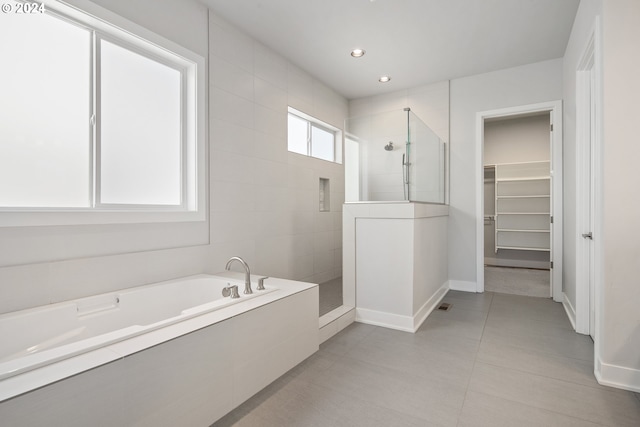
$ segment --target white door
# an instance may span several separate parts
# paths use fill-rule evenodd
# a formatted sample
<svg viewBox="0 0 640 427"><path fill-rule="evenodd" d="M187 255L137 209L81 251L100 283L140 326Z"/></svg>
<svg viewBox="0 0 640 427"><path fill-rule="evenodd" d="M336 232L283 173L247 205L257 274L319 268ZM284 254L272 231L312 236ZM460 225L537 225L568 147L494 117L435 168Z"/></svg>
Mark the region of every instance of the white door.
<svg viewBox="0 0 640 427"><path fill-rule="evenodd" d="M576 190L576 218L577 222L576 251L576 331L594 337L595 333L595 249L594 240L601 237L594 234L596 219L596 158L595 154L597 133L597 109L593 55L587 58L583 68L578 70L577 76L578 80L576 112L577 122L577 136L576 157L577 161Z"/></svg>
<svg viewBox="0 0 640 427"><path fill-rule="evenodd" d="M589 75L590 95L589 106L589 121L590 119L589 129L588 146L586 150L588 159L585 163L586 174L588 175L588 179L586 180L588 200L588 213L586 213L586 224L588 224L588 230L582 237L587 241L588 247L588 275L589 297L589 334L593 339L595 332L595 294L594 255L593 232L595 228L595 181L594 177L595 161L594 148L596 115L595 90L595 74L592 69Z"/></svg>

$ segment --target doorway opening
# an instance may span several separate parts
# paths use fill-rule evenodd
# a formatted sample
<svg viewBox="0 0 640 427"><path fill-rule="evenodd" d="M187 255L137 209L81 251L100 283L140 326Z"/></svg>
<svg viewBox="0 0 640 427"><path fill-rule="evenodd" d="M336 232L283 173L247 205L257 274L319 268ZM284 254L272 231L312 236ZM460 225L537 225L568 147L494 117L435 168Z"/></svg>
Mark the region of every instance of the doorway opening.
<svg viewBox="0 0 640 427"><path fill-rule="evenodd" d="M534 297L551 297L551 181L550 172L551 122L549 110L527 114L485 119L484 128L484 261L485 265L484 276L485 290Z"/></svg>
<svg viewBox="0 0 640 427"><path fill-rule="evenodd" d="M485 265L495 266L505 276L521 274L521 283L526 282L523 271L511 270L515 268L527 269L528 277L543 285L537 287L547 297L551 296L557 303L562 300L562 121L561 101L543 103L477 113L476 155L477 160L476 243L476 262L477 292L484 292L487 277L495 281L491 276L495 271L488 271L485 278ZM543 139L545 143L533 143L516 131L519 126L526 128L539 126L532 133ZM497 143L489 142L489 149L485 152L487 127L490 141L498 134ZM485 247L493 247L493 256L485 256ZM490 228L493 238L485 238L485 228ZM525 294L535 292L525 285ZM494 191L484 191L488 187Z"/></svg>

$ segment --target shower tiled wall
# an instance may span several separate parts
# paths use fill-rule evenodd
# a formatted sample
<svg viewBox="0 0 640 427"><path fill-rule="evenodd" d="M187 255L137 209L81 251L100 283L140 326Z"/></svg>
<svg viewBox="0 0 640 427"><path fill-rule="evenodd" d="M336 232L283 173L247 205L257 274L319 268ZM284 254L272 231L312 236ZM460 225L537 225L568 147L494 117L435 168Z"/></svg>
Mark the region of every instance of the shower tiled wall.
<svg viewBox="0 0 640 427"><path fill-rule="evenodd" d="M436 83L409 89L392 92L387 94L351 100L349 104L350 130L368 143L361 146L361 165L364 174L368 179L361 182L361 194L368 200L386 201L391 200L400 200L404 199L403 156L406 152L407 126L407 117L403 109L408 108L444 141L449 141L449 81ZM415 188L411 188L412 199L436 200L439 196L431 194L417 194ZM412 155L425 155L424 146L414 148ZM425 159L419 162L425 169L432 169L430 159ZM395 144L392 152L383 149L391 141ZM428 190L433 185L422 183L422 190ZM431 147L428 156L438 155ZM418 159L414 157L412 162L414 166ZM438 185L433 193L438 194Z"/></svg>
<svg viewBox="0 0 640 427"><path fill-rule="evenodd" d="M212 187L211 210L211 242L213 247L232 248L247 259L253 269L261 274L317 282L333 279L341 275L341 212L344 199L344 170L342 165L299 155L287 151L287 106L293 107L341 129L349 107L345 99L281 56L210 13L210 49L211 183ZM328 179L331 193L330 211L319 212L318 194L320 177ZM213 265L220 265L229 252L219 250Z"/></svg>

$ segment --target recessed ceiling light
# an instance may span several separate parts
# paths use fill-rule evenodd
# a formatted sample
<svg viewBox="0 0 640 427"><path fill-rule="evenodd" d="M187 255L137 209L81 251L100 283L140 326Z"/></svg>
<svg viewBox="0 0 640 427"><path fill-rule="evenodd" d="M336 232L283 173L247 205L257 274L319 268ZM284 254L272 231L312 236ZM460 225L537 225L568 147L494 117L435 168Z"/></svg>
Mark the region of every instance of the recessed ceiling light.
<svg viewBox="0 0 640 427"><path fill-rule="evenodd" d="M379 78L379 82L384 83L389 82L391 79L391 77L387 75L384 75Z"/></svg>
<svg viewBox="0 0 640 427"><path fill-rule="evenodd" d="M351 51L351 56L357 58L361 57L365 54L365 50L361 49L355 49Z"/></svg>

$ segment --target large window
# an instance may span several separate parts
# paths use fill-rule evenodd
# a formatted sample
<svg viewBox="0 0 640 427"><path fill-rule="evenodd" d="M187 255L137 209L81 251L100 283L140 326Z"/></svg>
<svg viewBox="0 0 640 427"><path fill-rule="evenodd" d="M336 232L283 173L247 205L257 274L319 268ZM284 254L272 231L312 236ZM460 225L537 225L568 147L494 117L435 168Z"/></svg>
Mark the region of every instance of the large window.
<svg viewBox="0 0 640 427"><path fill-rule="evenodd" d="M339 130L325 123L292 108L289 108L288 119L288 147L289 151L324 160L335 162L340 160L337 155L340 144L340 138L341 134Z"/></svg>
<svg viewBox="0 0 640 427"><path fill-rule="evenodd" d="M0 27L0 55L4 64L0 69L0 205L0 225L12 225L17 213L42 214L45 218L47 212L84 212L95 217L102 212L145 212L146 217L132 218L131 222L147 221L152 212L196 212L204 206L203 176L204 126L203 79L204 59L155 35L151 41L57 2L45 1L45 13L3 15ZM47 221L30 219L29 224L47 225ZM81 223L103 222L84 219ZM114 222L130 222L121 217Z"/></svg>

